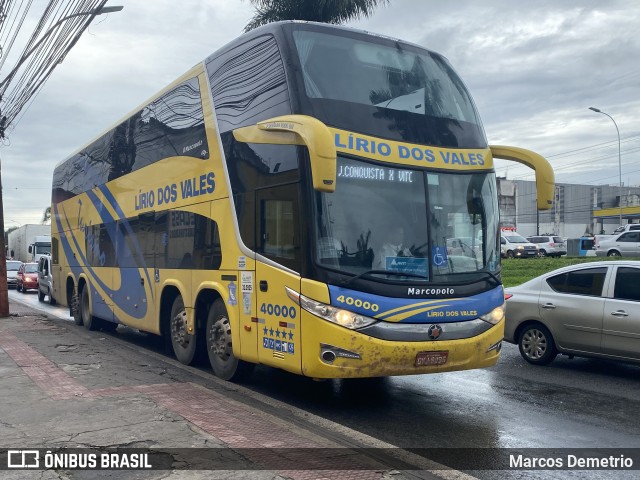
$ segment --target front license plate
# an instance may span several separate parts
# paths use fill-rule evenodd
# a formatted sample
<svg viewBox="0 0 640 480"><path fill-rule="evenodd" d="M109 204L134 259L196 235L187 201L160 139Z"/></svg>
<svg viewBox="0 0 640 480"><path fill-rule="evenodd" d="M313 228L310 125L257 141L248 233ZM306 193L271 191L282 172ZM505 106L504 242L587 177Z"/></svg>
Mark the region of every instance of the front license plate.
<svg viewBox="0 0 640 480"><path fill-rule="evenodd" d="M447 362L448 356L448 351L433 351L429 352L421 352L417 353L415 363L415 367L426 366L442 365Z"/></svg>

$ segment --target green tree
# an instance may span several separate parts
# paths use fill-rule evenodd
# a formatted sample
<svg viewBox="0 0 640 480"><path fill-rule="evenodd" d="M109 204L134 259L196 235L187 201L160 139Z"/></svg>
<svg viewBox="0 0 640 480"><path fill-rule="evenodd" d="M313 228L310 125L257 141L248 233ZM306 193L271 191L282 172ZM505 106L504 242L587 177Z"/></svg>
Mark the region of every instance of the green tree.
<svg viewBox="0 0 640 480"><path fill-rule="evenodd" d="M370 16L376 6L388 4L390 0L249 0L255 7L256 12L253 18L245 27L245 33L259 26L273 22L285 20L302 20L336 24L340 24L352 19Z"/></svg>

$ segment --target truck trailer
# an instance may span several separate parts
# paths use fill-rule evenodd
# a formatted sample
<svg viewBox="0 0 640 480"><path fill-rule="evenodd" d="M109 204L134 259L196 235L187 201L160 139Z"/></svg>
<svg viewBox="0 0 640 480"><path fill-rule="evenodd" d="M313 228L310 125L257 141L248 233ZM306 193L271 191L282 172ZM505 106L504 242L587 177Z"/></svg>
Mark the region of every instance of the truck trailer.
<svg viewBox="0 0 640 480"><path fill-rule="evenodd" d="M17 228L8 234L8 239L7 258L12 258L24 262L37 262L43 254L50 254L51 250L51 227L48 225L28 224Z"/></svg>

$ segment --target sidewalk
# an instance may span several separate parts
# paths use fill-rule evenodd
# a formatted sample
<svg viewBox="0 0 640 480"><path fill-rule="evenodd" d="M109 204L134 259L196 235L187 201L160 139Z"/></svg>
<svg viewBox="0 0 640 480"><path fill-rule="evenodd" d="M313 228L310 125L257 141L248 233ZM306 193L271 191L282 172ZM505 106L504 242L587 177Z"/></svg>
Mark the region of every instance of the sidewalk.
<svg viewBox="0 0 640 480"><path fill-rule="evenodd" d="M42 479L77 478L182 478L269 479L280 478L303 479L327 478L354 479L404 478L404 475L360 454L354 455L318 430L287 421L244 403L229 383L226 389L210 385L168 361L158 360L101 332L90 332L69 322L48 317L12 300L10 304L11 317L0 320L0 448L91 449L80 452L93 452L113 448L146 449L165 454L153 457L159 470L40 470L37 477ZM22 478L36 471L0 471L2 478ZM433 478L424 472L419 478ZM6 460L2 459L1 469L6 467Z"/></svg>

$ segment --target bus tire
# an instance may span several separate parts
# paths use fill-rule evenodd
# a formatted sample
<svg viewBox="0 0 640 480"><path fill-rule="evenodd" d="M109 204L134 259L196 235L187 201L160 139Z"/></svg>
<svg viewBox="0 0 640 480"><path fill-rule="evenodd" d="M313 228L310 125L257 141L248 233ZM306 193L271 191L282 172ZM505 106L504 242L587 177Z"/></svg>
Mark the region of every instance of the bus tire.
<svg viewBox="0 0 640 480"><path fill-rule="evenodd" d="M70 315L73 317L75 325L82 326L83 324L82 316L80 310L80 304L79 299L77 294L74 289L74 291L71 296L70 305Z"/></svg>
<svg viewBox="0 0 640 480"><path fill-rule="evenodd" d="M89 286L87 283L82 290L80 297L80 314L82 321L84 325L88 330L93 331L98 330L100 326L100 321L92 315L90 307L89 292Z"/></svg>
<svg viewBox="0 0 640 480"><path fill-rule="evenodd" d="M180 363L187 365L191 364L194 358L196 351L196 345L197 339L196 335L192 335L187 332L187 316L182 297L179 295L174 299L169 320L169 330L172 347L175 356Z"/></svg>
<svg viewBox="0 0 640 480"><path fill-rule="evenodd" d="M233 355L231 328L224 302L218 298L212 305L208 313L206 329L206 343L209 360L213 371L216 376L224 380L235 381L239 381L247 378L251 373L255 365L238 359Z"/></svg>

